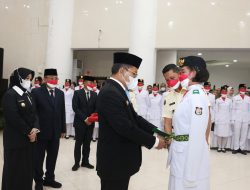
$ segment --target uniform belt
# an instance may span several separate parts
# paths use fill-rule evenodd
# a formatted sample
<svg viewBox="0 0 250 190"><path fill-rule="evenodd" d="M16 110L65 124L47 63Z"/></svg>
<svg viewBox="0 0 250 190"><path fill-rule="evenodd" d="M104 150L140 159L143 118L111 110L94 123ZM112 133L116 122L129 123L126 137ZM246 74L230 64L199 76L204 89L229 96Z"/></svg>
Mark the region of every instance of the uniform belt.
<svg viewBox="0 0 250 190"><path fill-rule="evenodd" d="M176 135L173 133L170 134L163 132L156 128L154 128L153 131L154 132L163 137L167 140L175 139L173 140L180 142L185 141L189 141L189 136L188 134L182 135Z"/></svg>

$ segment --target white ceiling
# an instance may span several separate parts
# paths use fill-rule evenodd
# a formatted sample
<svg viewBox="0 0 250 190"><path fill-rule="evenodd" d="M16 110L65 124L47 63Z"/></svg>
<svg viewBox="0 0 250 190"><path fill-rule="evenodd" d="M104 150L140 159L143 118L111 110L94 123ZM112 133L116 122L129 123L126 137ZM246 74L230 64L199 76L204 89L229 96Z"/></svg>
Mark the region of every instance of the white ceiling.
<svg viewBox="0 0 250 190"><path fill-rule="evenodd" d="M224 67L228 64L230 68L250 68L250 49L184 49L180 50L177 50L177 54L178 58L193 55L197 56L199 54L197 53L202 53L201 57L203 57L208 63L208 67ZM210 62L211 60L215 60L217 62L213 64L214 63L209 64L209 60ZM235 63L234 60L238 60Z"/></svg>

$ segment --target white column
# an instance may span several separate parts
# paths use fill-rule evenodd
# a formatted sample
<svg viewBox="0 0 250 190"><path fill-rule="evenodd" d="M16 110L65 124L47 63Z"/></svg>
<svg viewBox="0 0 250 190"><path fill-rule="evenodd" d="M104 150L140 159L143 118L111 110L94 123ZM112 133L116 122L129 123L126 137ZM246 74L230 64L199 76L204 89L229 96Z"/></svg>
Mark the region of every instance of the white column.
<svg viewBox="0 0 250 190"><path fill-rule="evenodd" d="M143 59L141 66L139 70L139 78L143 78L145 82L145 85L155 83L156 65L156 54L155 43L156 33L157 11L157 0L133 0L133 10L132 17L131 34L129 52L138 56Z"/></svg>
<svg viewBox="0 0 250 190"><path fill-rule="evenodd" d="M156 75L156 82L159 83L166 82L163 76L162 71L165 66L169 64L176 64L177 62L177 51L175 50L159 50L157 53L157 58Z"/></svg>
<svg viewBox="0 0 250 190"><path fill-rule="evenodd" d="M66 78L72 78L73 53L71 48L72 30L73 20L74 4L74 0L49 0L49 22L48 39L46 59L46 68L56 68L58 72L59 82L61 85Z"/></svg>

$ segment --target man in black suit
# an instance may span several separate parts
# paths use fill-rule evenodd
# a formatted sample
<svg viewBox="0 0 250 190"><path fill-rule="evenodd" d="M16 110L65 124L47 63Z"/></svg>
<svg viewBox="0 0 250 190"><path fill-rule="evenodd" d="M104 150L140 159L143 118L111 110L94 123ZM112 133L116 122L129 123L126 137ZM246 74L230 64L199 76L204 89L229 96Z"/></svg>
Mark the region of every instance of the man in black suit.
<svg viewBox="0 0 250 190"><path fill-rule="evenodd" d="M138 172L140 168L142 159L141 146L144 146L150 149L154 147L158 149L165 148L167 143L163 140L153 136L153 129L156 127L148 122L136 113L129 99L129 95L128 90L133 89L137 86L137 72L142 60L142 59L132 54L126 53L114 53L114 64L112 68L112 77L106 81L105 86L103 87L98 95L97 102L97 109L99 120L99 139L97 149L97 173L101 180L101 190L127 190L129 182L131 176Z"/></svg>
<svg viewBox="0 0 250 190"><path fill-rule="evenodd" d="M54 174L57 158L59 147L60 137L64 137L66 132L65 115L65 110L64 93L56 87L58 80L57 73L57 69L45 69L44 75L44 79L45 83L42 87L33 89L32 93L35 101L38 115L40 128L40 132L38 136L38 140L35 155L35 175L34 179L36 183L35 190L42 190L44 186L49 186L55 188L59 188L63 185L55 180L55 174ZM47 153L46 162L46 171L44 181L43 178L44 173L43 170L43 165L45 156L45 152Z"/></svg>
<svg viewBox="0 0 250 190"><path fill-rule="evenodd" d="M79 164L81 159L81 147L82 149L82 161L81 166L91 169L94 169L94 166L89 163L90 144L93 132L94 125L92 114L96 112L96 103L97 95L96 93L92 91L92 86L94 79L93 77L89 76L84 76L83 81L84 79L84 88L80 90L76 90L73 97L72 104L73 109L75 113L74 123L73 125L75 128L75 144L74 153L75 163L72 168L72 171L77 171L80 166Z"/></svg>

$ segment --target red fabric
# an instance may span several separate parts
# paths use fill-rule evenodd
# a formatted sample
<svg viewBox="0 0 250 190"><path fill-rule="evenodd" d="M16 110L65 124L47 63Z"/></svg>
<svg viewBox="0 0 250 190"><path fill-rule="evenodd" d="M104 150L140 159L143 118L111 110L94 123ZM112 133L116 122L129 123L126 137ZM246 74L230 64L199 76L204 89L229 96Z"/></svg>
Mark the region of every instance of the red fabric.
<svg viewBox="0 0 250 190"><path fill-rule="evenodd" d="M138 83L138 86L142 87L143 85L143 83Z"/></svg>
<svg viewBox="0 0 250 190"><path fill-rule="evenodd" d="M89 117L88 118L88 122L93 123L94 122L98 122L98 115L93 115L93 114Z"/></svg>
<svg viewBox="0 0 250 190"><path fill-rule="evenodd" d="M224 102L226 98L222 97L222 99Z"/></svg>
<svg viewBox="0 0 250 190"><path fill-rule="evenodd" d="M58 84L58 80L54 79L51 79L46 82L50 84L57 85Z"/></svg>
<svg viewBox="0 0 250 190"><path fill-rule="evenodd" d="M180 80L168 80L167 82L167 86L170 87L170 88L175 86L179 81Z"/></svg>
<svg viewBox="0 0 250 190"><path fill-rule="evenodd" d="M153 94L155 98L157 95L157 94Z"/></svg>
<svg viewBox="0 0 250 190"><path fill-rule="evenodd" d="M138 90L139 92L140 94L142 90Z"/></svg>
<svg viewBox="0 0 250 190"><path fill-rule="evenodd" d="M187 76L189 75L183 74L181 74L179 77L179 79L181 82L189 77Z"/></svg>
<svg viewBox="0 0 250 190"><path fill-rule="evenodd" d="M206 90L209 90L210 92L211 88L210 86L204 86L205 91Z"/></svg>
<svg viewBox="0 0 250 190"><path fill-rule="evenodd" d="M245 95L241 94L240 94L240 95L243 100Z"/></svg>
<svg viewBox="0 0 250 190"><path fill-rule="evenodd" d="M94 84L88 84L87 86L93 89L95 86Z"/></svg>
<svg viewBox="0 0 250 190"><path fill-rule="evenodd" d="M78 82L84 82L83 79L79 79Z"/></svg>

